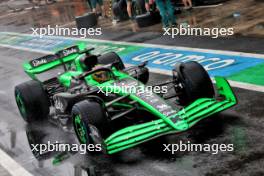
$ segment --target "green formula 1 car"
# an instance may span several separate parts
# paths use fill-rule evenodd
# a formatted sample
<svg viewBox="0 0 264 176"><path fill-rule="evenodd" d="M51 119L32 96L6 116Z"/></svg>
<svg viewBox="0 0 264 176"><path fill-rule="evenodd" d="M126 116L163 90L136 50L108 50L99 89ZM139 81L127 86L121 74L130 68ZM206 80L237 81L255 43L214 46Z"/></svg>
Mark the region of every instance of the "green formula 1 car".
<svg viewBox="0 0 264 176"><path fill-rule="evenodd" d="M209 76L202 66L196 62L178 63L172 71L172 79L160 84L149 86L146 85L149 78L149 72L145 62L137 66L125 67L119 56L113 52L98 56L91 54L91 49L87 49L83 43L57 52L56 54L50 55L35 59L24 64L24 70L33 80L15 86L15 98L22 117L28 122L39 121L48 118L56 119L62 124L73 128L80 143L87 144L101 144L108 154L112 154L132 147L144 142L158 137L163 135L182 132L188 130L198 122L205 118L229 108L238 103L235 96L227 81L221 77L215 77L217 94L215 92L213 85ZM56 75L52 74L47 74L53 76L43 81L40 78L43 73L52 72L56 71ZM163 86L173 88L173 93L167 94ZM58 73L57 68L63 68L62 72ZM173 106L170 102L175 102Z"/></svg>

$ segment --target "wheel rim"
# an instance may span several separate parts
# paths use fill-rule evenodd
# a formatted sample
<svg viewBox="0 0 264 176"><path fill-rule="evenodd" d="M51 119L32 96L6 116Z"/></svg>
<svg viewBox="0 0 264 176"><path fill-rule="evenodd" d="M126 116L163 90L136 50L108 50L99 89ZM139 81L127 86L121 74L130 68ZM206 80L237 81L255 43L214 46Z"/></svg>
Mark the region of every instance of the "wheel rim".
<svg viewBox="0 0 264 176"><path fill-rule="evenodd" d="M86 144L87 142L87 129L84 123L85 122L82 122L80 115L76 115L74 119L74 123L75 131L79 140L82 144Z"/></svg>
<svg viewBox="0 0 264 176"><path fill-rule="evenodd" d="M17 92L16 97L16 102L21 115L22 115L22 116L26 121L26 114L27 116L25 105L19 92L18 94Z"/></svg>

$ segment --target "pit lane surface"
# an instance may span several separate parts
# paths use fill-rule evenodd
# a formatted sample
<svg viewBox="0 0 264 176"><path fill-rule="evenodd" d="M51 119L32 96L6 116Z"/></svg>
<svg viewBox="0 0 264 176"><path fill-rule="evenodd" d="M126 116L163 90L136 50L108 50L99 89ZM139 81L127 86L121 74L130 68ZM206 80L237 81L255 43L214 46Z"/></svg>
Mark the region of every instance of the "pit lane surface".
<svg viewBox="0 0 264 176"><path fill-rule="evenodd" d="M153 175L162 176L175 175L179 176L204 175L212 176L215 175L242 175L246 176L251 175L260 176L264 175L264 161L263 128L264 124L263 115L263 102L264 94L259 92L235 88L235 92L238 98L239 102L237 106L201 123L191 131L180 135L173 135L167 138L172 143L177 143L180 139L185 141L189 140L193 143L233 143L235 147L235 151L230 153L221 153L214 155L207 152L178 152L174 156L162 151L162 148L159 148L160 144L156 141L147 146L146 145L138 147L123 153L120 159L98 156L86 156L78 154L64 154L65 159L55 166L52 164L53 158L56 154L52 153L45 156L39 161L33 156L28 143L28 135L30 141L41 142L46 142L47 140L73 143L76 140L74 136L50 124L37 124L33 126L26 125L18 113L13 94L13 90L14 86L29 79L24 73L21 66L24 60L30 59L43 55L41 54L5 48L0 48L0 112L1 116L0 127L0 147L35 176L80 176L85 175L95 167L99 175L105 175L144 176ZM259 53L263 53L263 39L242 37L210 39L196 36L195 40L191 37L178 37L174 39L166 38L159 33L151 32L134 33L130 30L117 28L117 32L103 31L104 35L97 37L100 39L106 39L118 41L123 41L162 44L163 45L174 45L198 48L228 50L243 52ZM51 15L42 15L43 10L36 11L42 13L39 15L26 14L23 12L16 14L7 14L1 16L0 27L1 31L24 32L30 33L31 22L31 17L36 18L32 21L38 21L43 25L42 23L64 25L70 26L74 23L65 19L66 18L72 18L72 15L62 15L64 18L59 20ZM152 74L150 82L155 83L168 78L168 76ZM68 8L64 11L68 12L72 10ZM21 18L29 19L29 23ZM121 23L119 26L128 26ZM131 22L125 22L127 25ZM48 11L47 7L44 10Z"/></svg>
<svg viewBox="0 0 264 176"><path fill-rule="evenodd" d="M37 124L33 126L26 125L18 113L13 95L13 90L14 86L29 79L24 73L21 66L24 60L42 56L42 54L23 51L5 48L0 48L0 96L0 110L1 114L0 131L0 147L5 151L24 167L34 175L57 176L78 176L85 175L95 167L99 175L123 175L128 176L141 175L186 175L184 176L198 175L264 175L264 155L264 128L263 109L262 107L264 95L263 93L236 88L234 89L239 101L237 106L220 114L202 122L190 131L179 135L172 135L166 138L170 143L177 143L180 139L185 141L189 140L193 143L226 144L230 143L234 144L234 152L220 152L214 156L208 152L178 152L173 155L162 151L161 144L157 141L153 142L148 145L143 145L124 152L118 157L120 159L102 156L88 156L77 154L64 154L64 160L54 166L52 163L54 155L53 152L47 155L39 161L33 156L28 143L28 135L34 141L38 142L47 140L74 143L75 139L74 135L67 133L53 125L49 124ZM162 81L169 78L168 76L156 74L151 74L150 84Z"/></svg>

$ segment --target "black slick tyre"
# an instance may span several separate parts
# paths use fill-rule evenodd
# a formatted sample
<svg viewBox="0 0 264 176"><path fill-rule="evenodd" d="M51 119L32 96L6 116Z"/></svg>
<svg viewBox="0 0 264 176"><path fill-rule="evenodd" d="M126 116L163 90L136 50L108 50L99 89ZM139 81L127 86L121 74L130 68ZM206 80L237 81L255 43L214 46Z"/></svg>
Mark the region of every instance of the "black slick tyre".
<svg viewBox="0 0 264 176"><path fill-rule="evenodd" d="M98 64L106 65L109 64L115 63L117 68L117 69L122 70L125 68L124 64L120 57L114 52L111 52L104 54L98 57Z"/></svg>
<svg viewBox="0 0 264 176"><path fill-rule="evenodd" d="M94 13L87 13L82 16L79 16L75 18L77 28L79 29L84 28L88 29L89 28L93 27L97 25L97 15Z"/></svg>
<svg viewBox="0 0 264 176"><path fill-rule="evenodd" d="M199 98L213 98L214 96L214 88L211 80L209 75L205 69L204 70L203 66L196 62L192 61L184 63L180 63L174 70L178 73L178 81L182 84L183 88L182 92L179 96L179 104L183 105L187 105Z"/></svg>
<svg viewBox="0 0 264 176"><path fill-rule="evenodd" d="M44 120L49 115L49 111L50 103L48 96L41 84L40 82L33 80L20 84L15 87L15 99L21 115L26 122L30 122L40 120Z"/></svg>
<svg viewBox="0 0 264 176"><path fill-rule="evenodd" d="M92 99L90 100L84 100L75 104L72 109L72 117L74 130L76 135L78 139L81 144L101 144L102 149L104 149L104 141L103 141L109 134L110 133L109 128L109 123L106 112L105 111L102 105L98 102Z"/></svg>
<svg viewBox="0 0 264 176"><path fill-rule="evenodd" d="M146 27L154 25L160 22L160 18L161 19L159 14L157 13L159 12L149 12L151 13L147 13L140 15L136 16L136 21L139 27Z"/></svg>

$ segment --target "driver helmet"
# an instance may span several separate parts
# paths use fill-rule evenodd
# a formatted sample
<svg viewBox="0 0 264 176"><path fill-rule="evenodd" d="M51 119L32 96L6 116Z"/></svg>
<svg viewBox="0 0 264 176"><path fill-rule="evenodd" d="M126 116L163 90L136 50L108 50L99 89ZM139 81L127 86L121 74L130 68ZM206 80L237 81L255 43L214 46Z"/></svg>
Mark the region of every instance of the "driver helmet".
<svg viewBox="0 0 264 176"><path fill-rule="evenodd" d="M106 81L110 80L111 77L110 76L109 72L105 71L99 71L97 72L96 72L92 74L92 78L96 81L100 83L106 82Z"/></svg>

